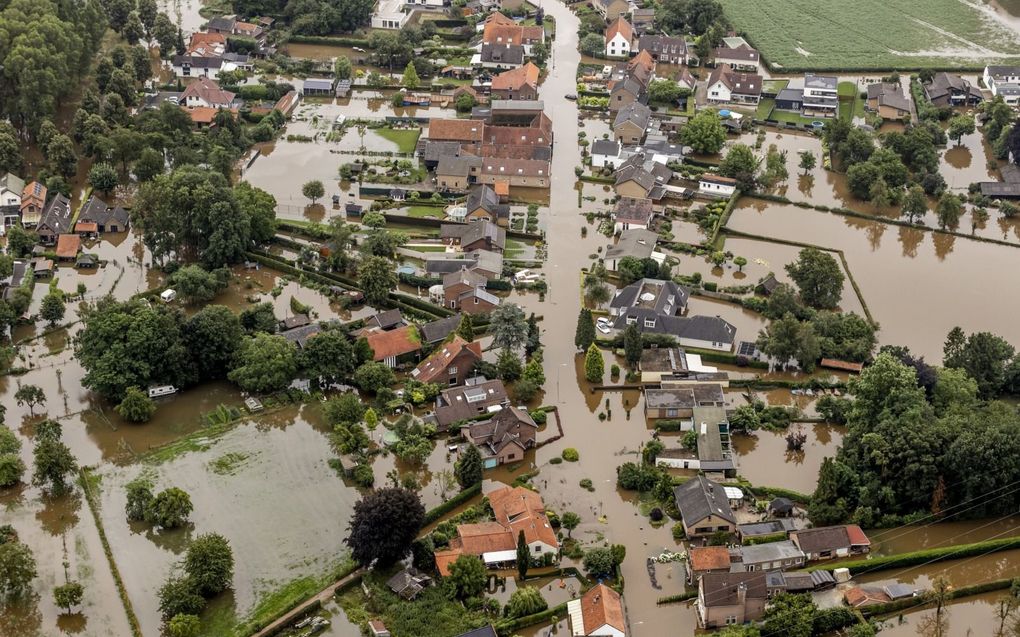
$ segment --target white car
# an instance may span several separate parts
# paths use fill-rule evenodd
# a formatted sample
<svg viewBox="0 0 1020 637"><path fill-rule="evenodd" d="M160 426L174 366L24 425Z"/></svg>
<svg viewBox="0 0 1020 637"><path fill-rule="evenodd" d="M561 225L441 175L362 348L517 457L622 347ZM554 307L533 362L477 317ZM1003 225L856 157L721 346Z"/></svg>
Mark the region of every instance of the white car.
<svg viewBox="0 0 1020 637"><path fill-rule="evenodd" d="M596 320L596 328L605 335L611 332L612 325L608 318L601 317Z"/></svg>

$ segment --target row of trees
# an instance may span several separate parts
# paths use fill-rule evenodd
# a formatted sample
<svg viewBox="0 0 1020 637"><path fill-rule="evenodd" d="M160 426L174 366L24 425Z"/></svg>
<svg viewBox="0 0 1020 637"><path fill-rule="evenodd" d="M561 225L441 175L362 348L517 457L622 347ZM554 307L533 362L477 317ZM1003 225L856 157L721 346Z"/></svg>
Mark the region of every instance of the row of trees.
<svg viewBox="0 0 1020 637"><path fill-rule="evenodd" d="M1016 462L1020 432L1020 416L1012 406L998 401L982 402L981 395L994 395L998 373L1012 357L1011 349L989 353L1003 344L985 337L961 340L962 333L955 333L948 340L946 367L932 367L903 348L886 348L866 370L848 386L854 400L830 399L824 413L847 423L848 431L836 457L824 460L809 513L816 525L849 520L866 526L889 525L926 515L952 511L952 517L989 517L1015 511L1020 501L1015 493L996 493L997 487L1020 480L1020 465ZM968 367L985 374L983 387L967 372Z"/></svg>
<svg viewBox="0 0 1020 637"><path fill-rule="evenodd" d="M247 391L266 392L282 389L302 370L312 377L334 381L353 377L358 382L357 370L372 358L371 348L364 341L352 342L344 330L328 326L299 353L292 343L275 334L276 322L271 304L265 303L248 308L239 315L222 306L209 305L188 318L179 310L161 305L154 307L140 300L121 302L106 298L82 310L84 327L75 339L75 353L85 370L84 385L113 401L131 400L142 411L149 409L130 388L144 388L156 383L167 383L182 387L209 380L228 378ZM365 390L378 391L380 382L393 383L366 371L360 377Z"/></svg>

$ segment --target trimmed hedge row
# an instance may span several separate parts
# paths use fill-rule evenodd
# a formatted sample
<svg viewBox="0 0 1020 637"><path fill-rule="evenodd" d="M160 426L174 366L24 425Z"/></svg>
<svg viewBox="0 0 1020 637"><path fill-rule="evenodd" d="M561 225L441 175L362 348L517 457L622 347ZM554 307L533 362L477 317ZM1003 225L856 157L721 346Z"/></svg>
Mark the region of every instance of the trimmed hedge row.
<svg viewBox="0 0 1020 637"><path fill-rule="evenodd" d="M518 618L505 620L497 623L496 626L497 633L501 635L511 635L523 628L548 621L555 616L563 616L566 612L567 604L563 603L538 613Z"/></svg>
<svg viewBox="0 0 1020 637"><path fill-rule="evenodd" d="M445 502L427 511L424 519L423 526L426 526L435 522L448 513L476 496L481 494L481 482L464 490Z"/></svg>
<svg viewBox="0 0 1020 637"><path fill-rule="evenodd" d="M969 557L1007 550L1020 548L1020 536L961 545L937 548L894 555L877 557L869 559L862 559L840 563L835 566L848 569L853 576L863 572L900 568ZM832 565L817 565L807 568L808 571L823 569L831 569Z"/></svg>
<svg viewBox="0 0 1020 637"><path fill-rule="evenodd" d="M698 595L698 590L688 590L683 593L661 597L656 600L656 605L661 605L681 602L696 598Z"/></svg>

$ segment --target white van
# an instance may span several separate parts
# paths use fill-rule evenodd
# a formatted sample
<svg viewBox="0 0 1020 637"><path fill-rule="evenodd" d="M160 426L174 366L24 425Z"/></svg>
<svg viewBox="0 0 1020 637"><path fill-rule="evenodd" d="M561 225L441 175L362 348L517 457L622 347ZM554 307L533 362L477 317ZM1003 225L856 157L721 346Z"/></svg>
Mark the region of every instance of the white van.
<svg viewBox="0 0 1020 637"><path fill-rule="evenodd" d="M160 294L161 300L166 303L169 303L175 300L177 296L175 290L171 289L167 289Z"/></svg>

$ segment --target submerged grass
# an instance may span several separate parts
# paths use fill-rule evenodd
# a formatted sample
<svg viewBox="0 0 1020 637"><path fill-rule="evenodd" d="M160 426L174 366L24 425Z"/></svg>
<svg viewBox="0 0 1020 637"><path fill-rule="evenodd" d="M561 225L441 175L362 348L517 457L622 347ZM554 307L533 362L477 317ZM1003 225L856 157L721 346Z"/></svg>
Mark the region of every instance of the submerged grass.
<svg viewBox="0 0 1020 637"><path fill-rule="evenodd" d="M421 129L399 129L379 128L372 131L384 139L397 144L399 153L413 153L419 137L421 133Z"/></svg>

